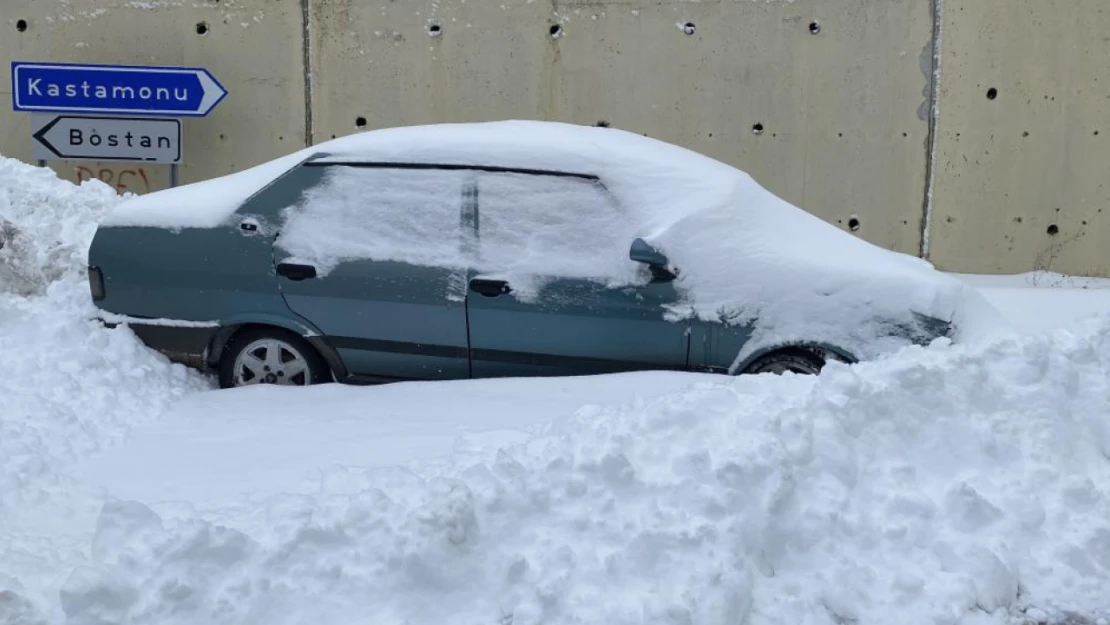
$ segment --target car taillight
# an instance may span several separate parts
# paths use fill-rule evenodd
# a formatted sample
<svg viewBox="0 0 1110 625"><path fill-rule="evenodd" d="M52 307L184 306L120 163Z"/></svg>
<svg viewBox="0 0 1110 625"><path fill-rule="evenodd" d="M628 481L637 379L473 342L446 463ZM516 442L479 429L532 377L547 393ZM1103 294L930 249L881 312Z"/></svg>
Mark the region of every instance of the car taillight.
<svg viewBox="0 0 1110 625"><path fill-rule="evenodd" d="M98 267L88 266L88 277L91 294L94 301L102 300L105 296L105 291L103 277L101 270Z"/></svg>

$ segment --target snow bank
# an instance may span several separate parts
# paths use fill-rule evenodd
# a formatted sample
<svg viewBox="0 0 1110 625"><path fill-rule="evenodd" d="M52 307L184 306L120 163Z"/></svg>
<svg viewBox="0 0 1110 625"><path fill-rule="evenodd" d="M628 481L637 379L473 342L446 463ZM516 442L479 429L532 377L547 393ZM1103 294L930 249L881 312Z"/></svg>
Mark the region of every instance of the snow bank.
<svg viewBox="0 0 1110 625"><path fill-rule="evenodd" d="M527 202L511 199L524 215L532 212L524 205L543 201L551 205L523 227L510 220L510 232L529 231L525 240L507 242L513 253L500 253L495 235L468 246L456 236L425 237L427 228L456 228L455 220L436 219L421 227L414 226L425 209L411 189L375 195L373 176L359 183L360 170L333 174L334 204L322 213L301 207L286 216L278 243L299 261L317 265L325 272L342 259L368 258L477 269L520 285L534 285L538 273L599 280L615 287L646 283L648 274L627 258L632 239L642 237L659 248L680 271L676 284L683 298L670 311L675 320L695 315L702 319L754 325L754 339L736 359L736 365L757 349L792 342L827 342L862 358L872 358L910 343L908 337L889 339L890 334L923 336L916 313L956 323L959 341L1002 323L994 310L964 283L935 271L927 262L880 248L848 234L774 196L744 172L690 150L620 130L544 122L512 121L472 124L448 124L375 130L325 142L234 176L151 194L121 204L106 219L104 224L173 227L215 227L226 222L240 204L272 178L313 154L328 154L321 162L440 163L562 171L597 175L619 201L619 212L585 199L581 189L563 190L562 200L543 188ZM367 203L377 206L365 222L336 220ZM514 289L513 297L534 298L534 288ZM513 185L494 185L493 203ZM360 188L374 196L365 202L356 202ZM308 194L304 201L311 204L318 194Z"/></svg>
<svg viewBox="0 0 1110 625"><path fill-rule="evenodd" d="M161 510L159 503L187 501L198 510L217 515L226 523L235 515L228 510L278 494L318 492L322 468L340 465L360 467L392 467L440 460L444 456L470 447L466 440L480 440L479 450L493 441L514 442L527 438L528 429L567 416L585 404L596 404L664 394L685 388L697 380L717 380L717 375L649 371L597 376L576 376L542 379L508 378L438 382L411 382L368 387L335 384L306 387L255 386L215 393L194 394L179 402L158 422L132 433L124 444L77 467L81 476L121 498L139 500ZM481 406L481 410L457 410L466 405ZM144 471L137 476L133 467L144 466ZM244 440L251 441L249 450L244 450Z"/></svg>
<svg viewBox="0 0 1110 625"><path fill-rule="evenodd" d="M89 180L79 186L58 178L53 170L33 166L0 156L0 292L27 294L41 293L47 285L65 275L83 274L88 244L95 230L98 219L121 200L113 189L99 180Z"/></svg>
<svg viewBox="0 0 1110 625"><path fill-rule="evenodd" d="M0 156L0 312L0 623L37 624L46 616L36 606L54 603L39 593L57 582L56 573L80 561L88 550L89 530L80 520L95 521L100 501L67 474L74 464L118 442L134 425L151 421L184 394L211 386L197 375L151 351L127 330L109 330L92 321L94 312L85 275L87 248L98 218L119 199L113 190L96 180L79 186L59 179L51 170L33 167Z"/></svg>
<svg viewBox="0 0 1110 625"><path fill-rule="evenodd" d="M1067 331L951 349L911 348L882 363L832 364L820 377L762 376L707 382L618 408L586 407L515 446L485 448L482 459L412 470L342 470L321 479L317 493L271 497L235 528L203 520L185 509L162 517L136 502L110 501L101 512L90 562L71 571L60 595L69 623L384 623L435 624L630 623L866 625L960 623L1102 623L1110 616L1110 322L1102 318Z"/></svg>

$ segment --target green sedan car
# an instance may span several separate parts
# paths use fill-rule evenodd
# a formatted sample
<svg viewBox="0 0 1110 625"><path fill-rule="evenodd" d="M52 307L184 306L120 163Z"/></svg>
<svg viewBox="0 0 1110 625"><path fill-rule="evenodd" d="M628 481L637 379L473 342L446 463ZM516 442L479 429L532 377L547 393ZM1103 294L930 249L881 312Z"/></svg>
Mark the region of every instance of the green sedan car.
<svg viewBox="0 0 1110 625"><path fill-rule="evenodd" d="M547 122L509 121L372 130L317 145L239 173L128 199L102 220L89 250L89 289L104 322L127 325L150 346L178 361L218 374L221 386L591 374L654 369L731 373L818 373L830 359L848 362L882 356L903 347L956 336L970 289L919 259L876 247L774 196L740 170L677 146L624 131Z"/></svg>

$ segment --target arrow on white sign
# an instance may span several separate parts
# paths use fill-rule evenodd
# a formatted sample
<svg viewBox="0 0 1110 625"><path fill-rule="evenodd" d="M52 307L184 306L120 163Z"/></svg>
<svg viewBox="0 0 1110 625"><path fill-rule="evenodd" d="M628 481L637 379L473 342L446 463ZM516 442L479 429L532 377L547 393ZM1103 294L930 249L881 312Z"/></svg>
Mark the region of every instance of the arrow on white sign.
<svg viewBox="0 0 1110 625"><path fill-rule="evenodd" d="M33 114L34 157L40 159L121 160L176 164L181 162L181 122L175 119L131 118Z"/></svg>

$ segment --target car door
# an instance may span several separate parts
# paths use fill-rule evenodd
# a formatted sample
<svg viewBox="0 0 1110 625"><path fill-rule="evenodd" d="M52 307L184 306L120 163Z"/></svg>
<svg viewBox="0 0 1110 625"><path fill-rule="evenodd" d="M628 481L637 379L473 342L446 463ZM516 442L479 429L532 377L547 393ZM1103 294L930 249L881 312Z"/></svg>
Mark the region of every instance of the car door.
<svg viewBox="0 0 1110 625"><path fill-rule="evenodd" d="M304 165L318 172L315 183L305 191L299 203L287 209L274 248L275 271L288 308L317 326L326 335L352 374L387 379L444 379L469 377L465 298L465 264L460 219L466 172L417 167L348 165L311 162Z"/></svg>
<svg viewBox="0 0 1110 625"><path fill-rule="evenodd" d="M467 301L472 373L474 377L589 374L651 369L686 369L688 353L688 324L665 320L665 307L679 299L673 283L663 278L638 286L614 288L606 283L614 277L628 277L646 269L628 258L633 225L598 180L582 176L484 171L479 177L477 211L478 237L475 267L469 274Z"/></svg>

